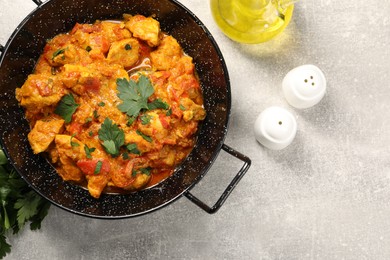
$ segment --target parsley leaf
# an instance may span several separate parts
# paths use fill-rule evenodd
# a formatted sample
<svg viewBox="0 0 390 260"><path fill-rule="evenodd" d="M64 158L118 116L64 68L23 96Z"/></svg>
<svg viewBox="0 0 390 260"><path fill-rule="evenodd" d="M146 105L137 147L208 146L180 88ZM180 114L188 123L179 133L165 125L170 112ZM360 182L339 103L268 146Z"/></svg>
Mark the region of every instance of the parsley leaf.
<svg viewBox="0 0 390 260"><path fill-rule="evenodd" d="M70 123L73 115L79 105L79 104L76 103L74 98L72 94L68 94L63 97L62 98L54 111L54 113L60 116L64 119L66 123Z"/></svg>
<svg viewBox="0 0 390 260"><path fill-rule="evenodd" d="M100 128L98 132L98 136L101 141L103 141L102 145L105 149L105 151L114 157L118 156L120 147L124 144L125 136L124 131L117 126L117 125L113 123L111 119L107 117L104 121Z"/></svg>
<svg viewBox="0 0 390 260"><path fill-rule="evenodd" d="M30 219L35 215L37 214L38 206L40 201L40 197L36 196L36 194L34 191L30 191L24 195L24 197L18 199L15 204L14 207L18 211L17 216L17 222L19 227L23 227L24 223L28 221Z"/></svg>
<svg viewBox="0 0 390 260"><path fill-rule="evenodd" d="M151 110L160 108L163 109L167 110L169 107L169 105L165 102L163 101L159 98L149 103L148 104L148 109Z"/></svg>
<svg viewBox="0 0 390 260"><path fill-rule="evenodd" d="M142 75L138 78L138 83L133 80L128 81L124 78L120 79L118 78L116 82L117 84L117 90L119 91L118 96L123 102L117 106L120 111L125 113L131 117L136 117L142 109L149 109L148 104L148 98L154 93L154 89L149 79L146 76Z"/></svg>
<svg viewBox="0 0 390 260"><path fill-rule="evenodd" d="M0 147L0 228L0 259L6 256L11 250L11 246L7 241L7 236L13 234L9 232L12 228L14 234L18 232L27 222L31 222L29 228L33 230L41 228L41 222L47 214L51 204L36 193L23 181L13 168L9 165L8 161Z"/></svg>

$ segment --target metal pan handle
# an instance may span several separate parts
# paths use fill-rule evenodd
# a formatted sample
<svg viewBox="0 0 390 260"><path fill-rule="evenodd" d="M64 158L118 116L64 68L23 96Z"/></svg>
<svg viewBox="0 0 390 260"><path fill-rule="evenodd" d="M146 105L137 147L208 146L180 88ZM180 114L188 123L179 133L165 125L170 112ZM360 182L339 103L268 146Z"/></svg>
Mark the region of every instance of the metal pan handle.
<svg viewBox="0 0 390 260"><path fill-rule="evenodd" d="M230 147L224 144L223 144L222 148L224 151L237 158L244 162L244 163L242 167L236 175L222 194L216 203L211 207L210 207L196 197L188 191L184 194L189 200L207 212L207 213L212 214L217 212L226 200L235 187L248 170L251 164L251 160L246 156L236 151Z"/></svg>
<svg viewBox="0 0 390 260"><path fill-rule="evenodd" d="M41 6L43 4L41 0L32 0L37 6Z"/></svg>
<svg viewBox="0 0 390 260"><path fill-rule="evenodd" d="M1 60L4 53L5 47L4 46L0 44L0 60Z"/></svg>

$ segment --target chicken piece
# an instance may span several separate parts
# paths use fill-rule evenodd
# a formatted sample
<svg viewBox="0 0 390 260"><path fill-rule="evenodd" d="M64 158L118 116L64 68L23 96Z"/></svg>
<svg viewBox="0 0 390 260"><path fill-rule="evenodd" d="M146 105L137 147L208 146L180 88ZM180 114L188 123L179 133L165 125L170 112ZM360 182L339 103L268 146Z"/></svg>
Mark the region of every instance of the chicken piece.
<svg viewBox="0 0 390 260"><path fill-rule="evenodd" d="M135 173L134 181L131 186L130 189L131 190L138 190L142 188L150 181L151 177L151 175L150 174L138 173L136 175Z"/></svg>
<svg viewBox="0 0 390 260"><path fill-rule="evenodd" d="M103 158L96 159L84 159L77 161L77 165L80 169L85 175L88 183L88 189L91 195L96 198L99 198L103 190L106 186L109 180L109 174L111 167L109 161Z"/></svg>
<svg viewBox="0 0 390 260"><path fill-rule="evenodd" d="M159 140L163 139L169 135L169 124L170 118L165 116L162 114L157 113L158 109L153 111L148 111L143 114L140 116L141 120L138 124L138 129L143 133L148 136L150 136L158 140Z"/></svg>
<svg viewBox="0 0 390 260"><path fill-rule="evenodd" d="M57 150L60 156L63 155L70 158L74 161L77 161L85 158L86 157L84 149L84 144L74 137L69 135L65 135L57 134L55 137L55 142Z"/></svg>
<svg viewBox="0 0 390 260"><path fill-rule="evenodd" d="M108 40L112 43L113 42L118 41L132 37L130 32L125 26L124 22L117 23L117 22L102 21L100 24L101 25L102 33L107 36Z"/></svg>
<svg viewBox="0 0 390 260"><path fill-rule="evenodd" d="M79 61L81 57L78 50L75 46L71 44L68 44L60 48L56 49L51 52L46 53L46 58L50 65L53 66L61 66L65 64L74 63Z"/></svg>
<svg viewBox="0 0 390 260"><path fill-rule="evenodd" d="M75 162L82 159L86 157L84 149L84 144L75 138L71 136L67 135L61 135L59 134L55 136L55 143L59 158L59 164L58 171L60 176L66 181L70 180L78 182L82 181L85 177Z"/></svg>
<svg viewBox="0 0 390 260"><path fill-rule="evenodd" d="M94 70L93 65L91 68L88 66L77 65L69 64L65 64L59 77L62 81L66 87L71 89L77 94L81 96L92 92L96 94L99 93L102 82L102 76L98 72Z"/></svg>
<svg viewBox="0 0 390 260"><path fill-rule="evenodd" d="M29 110L30 109L35 111L44 108L44 107L53 105L59 102L61 98L65 93L61 82L56 78L49 75L43 74L31 74L21 88L16 88L16 97L22 106Z"/></svg>
<svg viewBox="0 0 390 260"><path fill-rule="evenodd" d="M97 60L104 60L105 56L109 49L110 45L110 37L102 33L102 27L101 23L97 23L92 25L88 24L76 24L72 30L70 34L76 42L77 41L80 47L85 50L89 53L89 57L96 61Z"/></svg>
<svg viewBox="0 0 390 260"><path fill-rule="evenodd" d="M130 17L129 21L125 24L126 28L127 28L132 32L133 36L142 40L146 41L149 46L154 47L158 45L159 45L159 43L160 25L158 21L150 17L146 17L141 15L137 15Z"/></svg>
<svg viewBox="0 0 390 260"><path fill-rule="evenodd" d="M116 170L111 172L111 180L113 184L117 187L127 190L136 190L141 188L145 186L149 181L151 177L150 174L150 169L146 167L146 166L141 158L135 158L126 163L124 167L118 166Z"/></svg>
<svg viewBox="0 0 390 260"><path fill-rule="evenodd" d="M107 185L109 180L108 175L104 174L99 174L101 175L86 176L88 183L87 187L90 194L92 196L95 198L99 198L102 192Z"/></svg>
<svg viewBox="0 0 390 260"><path fill-rule="evenodd" d="M183 98L180 103L181 103L182 108L183 112L183 120L187 122L191 120L199 121L203 120L206 116L206 113L204 108L203 107L203 106L195 104L191 99L187 98Z"/></svg>
<svg viewBox="0 0 390 260"><path fill-rule="evenodd" d="M81 182L84 178L84 176L79 168L75 165L73 160L63 154L59 154L59 162L57 163L58 167L56 167L58 173L64 181L70 181Z"/></svg>
<svg viewBox="0 0 390 260"><path fill-rule="evenodd" d="M132 66L138 61L139 57L139 44L137 40L133 38L128 38L130 39L126 39L119 41L113 42L108 53L107 60L112 64L119 64L124 66L122 67L128 68Z"/></svg>
<svg viewBox="0 0 390 260"><path fill-rule="evenodd" d="M174 67L175 65L180 59L183 54L182 50L179 44L176 39L171 36L167 36L166 38L165 36L156 50L150 53L152 65L156 70L169 70L169 69Z"/></svg>
<svg viewBox="0 0 390 260"><path fill-rule="evenodd" d="M162 149L156 152L150 153L149 152L148 157L151 161L151 165L152 167L162 169L162 168L171 167L175 165L176 161L176 154L178 149L176 149L171 146L164 146Z"/></svg>
<svg viewBox="0 0 390 260"><path fill-rule="evenodd" d="M153 142L153 139L151 139L152 141L150 142L144 139L140 134L135 131L130 131L125 133L125 143L128 144L135 144L137 145L137 149L142 153L148 152L153 150L157 150L161 148L160 146Z"/></svg>
<svg viewBox="0 0 390 260"><path fill-rule="evenodd" d="M43 119L36 122L34 127L28 135L28 139L32 148L34 153L37 154L42 152L46 150L52 142L57 134L59 133L62 128L64 124L64 119L50 118L48 119Z"/></svg>
<svg viewBox="0 0 390 260"><path fill-rule="evenodd" d="M74 87L82 76L87 77L91 75L91 73L89 69L85 66L71 64L67 64L63 66L63 70L59 76L63 83L67 88L71 88Z"/></svg>

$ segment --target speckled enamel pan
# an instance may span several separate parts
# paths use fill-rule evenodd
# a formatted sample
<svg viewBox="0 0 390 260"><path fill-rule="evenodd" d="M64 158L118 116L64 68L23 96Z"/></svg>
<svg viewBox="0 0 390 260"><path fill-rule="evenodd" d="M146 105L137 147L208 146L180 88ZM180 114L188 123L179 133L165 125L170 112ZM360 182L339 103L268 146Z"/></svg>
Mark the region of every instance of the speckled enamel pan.
<svg viewBox="0 0 390 260"><path fill-rule="evenodd" d="M68 211L85 216L113 219L138 216L160 208L183 195L209 213L214 213L220 208L230 193L250 167L250 159L224 144L224 140L227 132L231 107L231 93L228 72L222 55L211 34L193 13L174 0L87 0L83 1L65 0L51 0L43 3L39 0L34 0L38 7L19 25L4 47L0 46L1 57L0 62L0 125L1 143L10 161L21 176L34 190L54 204ZM188 55L193 57L203 91L207 116L199 131L195 148L185 160L175 171L173 175L152 188L125 195L103 194L100 199L95 199L90 196L87 190L63 180L59 177L51 164L42 156L33 154L27 139L29 128L22 109L18 105L14 94L16 88L21 86L34 68L36 62L43 49L47 39L70 30L76 22L83 23L91 23L96 20L121 19L123 13L153 15L160 22L162 30L175 37ZM243 165L216 203L210 207L188 192L206 173L214 161L221 149L242 161Z"/></svg>

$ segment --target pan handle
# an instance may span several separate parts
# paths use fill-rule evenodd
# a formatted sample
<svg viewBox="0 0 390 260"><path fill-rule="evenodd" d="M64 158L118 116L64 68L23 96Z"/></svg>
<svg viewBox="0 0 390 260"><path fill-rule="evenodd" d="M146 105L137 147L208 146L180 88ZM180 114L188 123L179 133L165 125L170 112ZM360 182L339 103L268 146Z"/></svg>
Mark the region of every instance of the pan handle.
<svg viewBox="0 0 390 260"><path fill-rule="evenodd" d="M37 6L41 6L43 4L41 0L32 0Z"/></svg>
<svg viewBox="0 0 390 260"><path fill-rule="evenodd" d="M236 175L222 194L216 203L211 207L210 207L196 197L188 191L184 194L189 200L210 214L216 213L226 200L238 183L248 170L251 164L251 160L246 156L242 154L228 146L224 144L223 144L222 148L224 151L237 158L244 162L243 166L242 167Z"/></svg>
<svg viewBox="0 0 390 260"><path fill-rule="evenodd" d="M4 52L5 48L4 46L0 44L0 61L2 57Z"/></svg>

